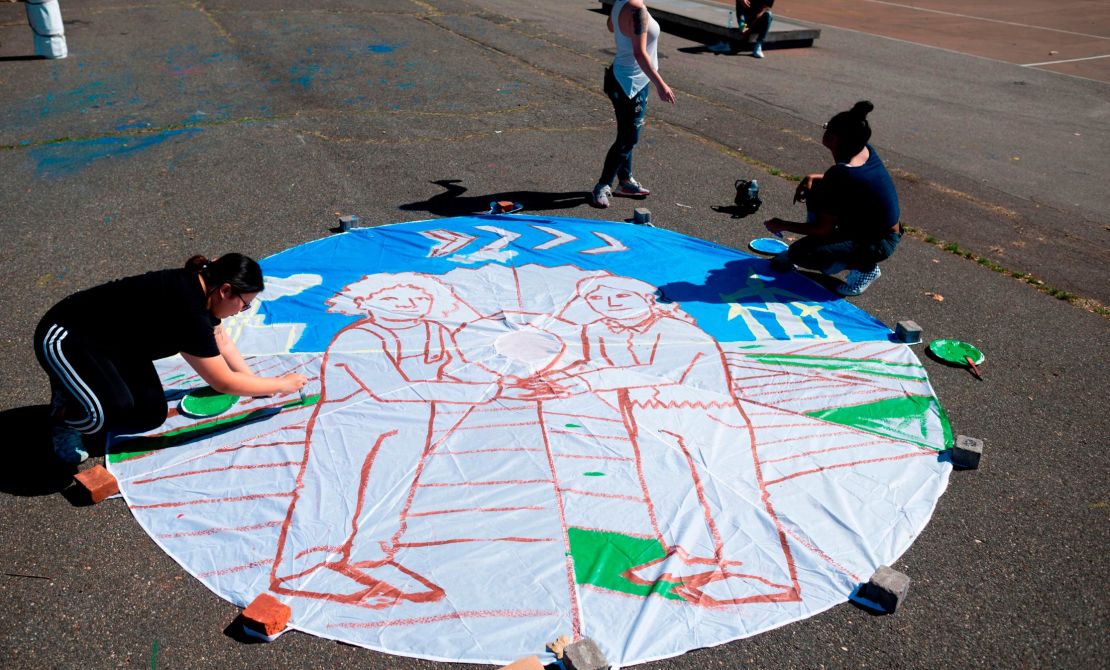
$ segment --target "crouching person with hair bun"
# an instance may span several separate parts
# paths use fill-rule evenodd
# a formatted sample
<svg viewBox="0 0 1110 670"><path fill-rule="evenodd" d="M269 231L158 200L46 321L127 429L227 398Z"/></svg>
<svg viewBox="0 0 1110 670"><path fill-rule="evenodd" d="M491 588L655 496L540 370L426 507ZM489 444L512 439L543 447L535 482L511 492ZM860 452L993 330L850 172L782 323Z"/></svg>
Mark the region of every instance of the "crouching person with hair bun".
<svg viewBox="0 0 1110 670"><path fill-rule="evenodd" d="M217 392L245 396L264 396L298 392L308 380L295 372L276 377L261 377L254 374L222 327L220 321L247 309L264 287L261 269L256 261L234 252L211 261L196 255L180 269L167 269L116 280L72 294L51 308L40 321L33 338L37 359L50 378L52 392L50 417L54 452L65 463L80 463L88 457L82 436L104 437L107 432L144 432L160 426L167 418L167 403L153 361L180 353L199 376Z"/></svg>
<svg viewBox="0 0 1110 670"><path fill-rule="evenodd" d="M832 154L836 163L823 174L808 174L796 188L794 202L806 202L807 221L797 222L774 218L765 221L766 229L776 234L787 231L805 235L772 260L772 267L779 271L790 271L795 265L832 275L845 270L850 270L838 292L843 296L857 296L867 289L881 274L878 263L892 256L903 234L899 222L900 211L898 197L891 177L874 148L868 144L872 132L866 117L875 107L868 101L859 101L850 110L836 114L825 126L822 143Z"/></svg>

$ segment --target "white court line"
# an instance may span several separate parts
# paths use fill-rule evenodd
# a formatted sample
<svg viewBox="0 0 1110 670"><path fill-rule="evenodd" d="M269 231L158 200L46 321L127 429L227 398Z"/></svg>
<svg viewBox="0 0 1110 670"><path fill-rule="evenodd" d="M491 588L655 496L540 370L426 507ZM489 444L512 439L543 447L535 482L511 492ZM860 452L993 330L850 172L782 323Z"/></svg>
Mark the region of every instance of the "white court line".
<svg viewBox="0 0 1110 670"><path fill-rule="evenodd" d="M943 52L955 55L1017 67L1032 67L993 57L980 55L943 47L908 40L869 32L861 30L813 21L799 20L803 23L828 29L858 34L870 38L884 40ZM1107 84L1104 80L1052 70L1038 70L1041 72L1052 75L1092 81L1102 84Z"/></svg>
<svg viewBox="0 0 1110 670"><path fill-rule="evenodd" d="M1107 58L1110 58L1110 53L1102 55L1078 58L1042 62L1034 63L1022 64L1021 67L1034 67L1048 65L1068 63L1092 60Z"/></svg>
<svg viewBox="0 0 1110 670"><path fill-rule="evenodd" d="M1087 37L1098 39L1110 40L1110 37L1051 28L1039 25L1034 25L957 13L913 6L885 0L864 0L869 2L912 10L932 13L989 22L1020 27Z"/></svg>

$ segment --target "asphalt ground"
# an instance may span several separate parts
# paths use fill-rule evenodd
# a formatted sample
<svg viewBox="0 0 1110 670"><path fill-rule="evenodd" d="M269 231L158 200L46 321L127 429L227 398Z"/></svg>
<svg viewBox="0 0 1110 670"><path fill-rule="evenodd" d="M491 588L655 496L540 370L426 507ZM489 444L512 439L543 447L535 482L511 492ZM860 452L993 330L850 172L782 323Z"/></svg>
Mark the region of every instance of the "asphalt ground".
<svg viewBox="0 0 1110 670"><path fill-rule="evenodd" d="M905 221L922 234L906 238L879 281L855 303L889 323L914 318L930 337L964 338L987 352L983 381L920 355L956 430L987 441L984 469L955 473L933 519L895 567L915 579L908 602L895 616L873 616L849 604L754 638L643 666L647 668L1104 667L1108 648L1105 588L1110 512L1105 444L1107 319L923 240L925 234L1099 302L1109 304L1105 216L1107 84L826 26L815 49L769 51L765 60L709 54L700 43L664 34L661 70L680 98L673 109L652 100L636 175L655 192L644 204L621 199L608 211L584 203L612 134L611 110L598 89L612 43L595 3L486 0L436 2L328 0L307 6L277 0L116 3L106 0L63 4L70 57L61 61L32 60L22 4L0 4L0 274L2 278L0 424L10 455L0 483L0 654L4 667L287 667L432 668L441 664L389 656L292 632L271 645L243 644L228 629L239 610L208 592L147 538L120 500L84 507L68 488L70 473L44 462L46 383L30 348L34 324L52 303L74 290L145 269L177 266L192 254L239 250L260 257L329 234L338 213L357 213L371 225L482 211L492 199L514 199L535 213L620 220L646 205L662 227L740 248L760 233L759 219L800 214L790 203L794 176L827 167L818 124L862 97L876 102L874 143L897 177ZM739 177L760 179L765 205L756 217L731 217L732 182Z"/></svg>

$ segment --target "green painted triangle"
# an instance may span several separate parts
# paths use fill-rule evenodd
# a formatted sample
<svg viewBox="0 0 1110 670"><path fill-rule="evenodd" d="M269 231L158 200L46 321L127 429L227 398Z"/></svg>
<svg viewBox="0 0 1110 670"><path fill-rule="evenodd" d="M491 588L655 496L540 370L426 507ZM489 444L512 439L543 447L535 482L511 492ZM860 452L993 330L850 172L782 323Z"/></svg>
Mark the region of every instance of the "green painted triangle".
<svg viewBox="0 0 1110 670"><path fill-rule="evenodd" d="M607 531L581 529L572 527L567 529L574 566L575 581L580 584L589 584L606 589L645 597L653 593L668 599L683 600L680 596L669 592L677 584L661 580L651 585L640 585L626 579L622 574L627 570L661 558L665 555L663 548L656 539L634 537Z"/></svg>
<svg viewBox="0 0 1110 670"><path fill-rule="evenodd" d="M859 405L809 412L808 415L823 420L940 451L951 448L954 442L951 427L946 414L935 397L907 395ZM938 441L944 445L940 449L935 445ZM939 428L941 435L935 435Z"/></svg>

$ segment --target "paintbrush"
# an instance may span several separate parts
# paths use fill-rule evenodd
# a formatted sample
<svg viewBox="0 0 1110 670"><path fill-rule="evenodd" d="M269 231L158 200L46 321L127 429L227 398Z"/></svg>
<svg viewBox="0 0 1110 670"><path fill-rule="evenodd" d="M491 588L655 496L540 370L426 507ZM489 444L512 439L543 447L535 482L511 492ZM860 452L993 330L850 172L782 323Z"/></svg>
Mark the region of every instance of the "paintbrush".
<svg viewBox="0 0 1110 670"><path fill-rule="evenodd" d="M983 379L975 363L970 356L965 355L964 357L973 373L977 379L981 380Z"/></svg>

